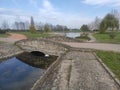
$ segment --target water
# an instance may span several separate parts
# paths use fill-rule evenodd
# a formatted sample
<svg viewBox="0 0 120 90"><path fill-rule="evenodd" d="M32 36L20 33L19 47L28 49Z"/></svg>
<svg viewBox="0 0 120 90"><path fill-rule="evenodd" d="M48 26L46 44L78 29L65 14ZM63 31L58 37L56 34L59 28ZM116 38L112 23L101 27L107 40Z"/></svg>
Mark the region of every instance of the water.
<svg viewBox="0 0 120 90"><path fill-rule="evenodd" d="M0 90L30 90L30 89L36 81L36 80L40 79L39 78L45 70L47 68L45 67L45 68L43 67L46 66L46 64L45 66L43 62L42 68L39 68L42 66L39 66L42 64L37 63L39 64L38 66L32 65L31 62L25 62L25 60L28 61L32 61L28 58L27 58L23 60L18 59L15 57L12 58L7 60L6 60L1 63L0 64ZM24 52L22 55L26 56ZM36 62L38 62L37 60Z"/></svg>
<svg viewBox="0 0 120 90"><path fill-rule="evenodd" d="M71 33L66 33L67 38L68 37L73 38L80 36L80 33L79 33L69 32Z"/></svg>

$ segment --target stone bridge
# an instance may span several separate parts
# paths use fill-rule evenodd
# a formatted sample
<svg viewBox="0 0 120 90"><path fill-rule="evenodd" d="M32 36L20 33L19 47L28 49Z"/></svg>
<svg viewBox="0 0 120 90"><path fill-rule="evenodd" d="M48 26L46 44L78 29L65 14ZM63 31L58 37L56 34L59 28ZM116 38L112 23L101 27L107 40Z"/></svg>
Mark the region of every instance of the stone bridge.
<svg viewBox="0 0 120 90"><path fill-rule="evenodd" d="M55 41L51 41L44 39L25 39L27 40L23 40L16 42L17 47L18 46L25 51L29 52L34 51L40 51L45 53L46 54L53 55L57 55L58 56L68 50L69 46L54 42Z"/></svg>
<svg viewBox="0 0 120 90"><path fill-rule="evenodd" d="M85 49L75 48L59 43L52 41L44 39L27 39L29 40L24 40L16 42L17 47L18 46L25 51L31 52L32 51L40 51L50 55L55 55L59 56L56 61L52 64L34 85L31 89L32 90L119 90L120 86L119 80L116 79L118 78L115 78L113 73L108 69L106 65L104 65L102 61L96 56L94 52L90 52L94 50L89 49Z"/></svg>

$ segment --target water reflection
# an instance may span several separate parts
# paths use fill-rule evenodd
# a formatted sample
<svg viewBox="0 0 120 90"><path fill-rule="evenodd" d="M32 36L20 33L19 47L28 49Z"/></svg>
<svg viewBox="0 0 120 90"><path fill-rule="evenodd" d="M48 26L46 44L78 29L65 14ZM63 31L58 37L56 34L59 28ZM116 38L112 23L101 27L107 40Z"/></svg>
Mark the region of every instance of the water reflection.
<svg viewBox="0 0 120 90"><path fill-rule="evenodd" d="M0 90L30 90L30 89L36 81L42 74L45 70L57 57L52 60L49 61L47 57L45 62L44 60L43 62L44 58L40 58L43 59L42 61L36 57L33 59L33 57L27 53L23 53L16 57L18 58L14 57L5 61L1 63L0 64ZM52 55L51 58L52 59L53 59ZM49 64L46 62L50 62ZM19 60L20 59L22 60ZM44 65L45 64L47 65Z"/></svg>
<svg viewBox="0 0 120 90"><path fill-rule="evenodd" d="M67 38L68 37L73 38L80 36L80 33L79 33L69 32L71 33L66 33Z"/></svg>

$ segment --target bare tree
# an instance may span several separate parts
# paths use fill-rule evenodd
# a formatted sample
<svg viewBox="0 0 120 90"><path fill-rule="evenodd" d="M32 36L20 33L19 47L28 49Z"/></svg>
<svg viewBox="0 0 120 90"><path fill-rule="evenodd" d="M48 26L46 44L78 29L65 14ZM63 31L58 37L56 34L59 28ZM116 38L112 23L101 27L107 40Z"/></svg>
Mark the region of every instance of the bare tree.
<svg viewBox="0 0 120 90"><path fill-rule="evenodd" d="M9 29L9 25L7 21L5 20L4 20L1 27L3 30L8 30Z"/></svg>
<svg viewBox="0 0 120 90"><path fill-rule="evenodd" d="M40 22L40 23L37 24L37 29L43 31L44 29L44 24Z"/></svg>
<svg viewBox="0 0 120 90"><path fill-rule="evenodd" d="M101 22L101 19L97 17L96 17L94 21L88 24L88 28L93 31L94 30L98 30Z"/></svg>
<svg viewBox="0 0 120 90"><path fill-rule="evenodd" d="M29 30L29 27L30 25L28 21L26 21L25 24L25 30Z"/></svg>
<svg viewBox="0 0 120 90"><path fill-rule="evenodd" d="M21 30L25 30L25 23L23 22L19 22L20 31Z"/></svg>
<svg viewBox="0 0 120 90"><path fill-rule="evenodd" d="M97 17L96 16L94 23L94 30L98 30L100 25L101 19Z"/></svg>
<svg viewBox="0 0 120 90"><path fill-rule="evenodd" d="M119 23L119 31L120 29L120 12L117 10L115 9L111 11L112 16L113 15L118 19Z"/></svg>
<svg viewBox="0 0 120 90"><path fill-rule="evenodd" d="M24 22L14 22L14 29L19 30L25 30L26 28L26 23Z"/></svg>
<svg viewBox="0 0 120 90"><path fill-rule="evenodd" d="M20 29L19 24L20 23L16 22L14 24L14 29L19 30Z"/></svg>
<svg viewBox="0 0 120 90"><path fill-rule="evenodd" d="M118 10L115 9L111 11L112 16L113 14L118 20L120 17L120 12L119 14Z"/></svg>

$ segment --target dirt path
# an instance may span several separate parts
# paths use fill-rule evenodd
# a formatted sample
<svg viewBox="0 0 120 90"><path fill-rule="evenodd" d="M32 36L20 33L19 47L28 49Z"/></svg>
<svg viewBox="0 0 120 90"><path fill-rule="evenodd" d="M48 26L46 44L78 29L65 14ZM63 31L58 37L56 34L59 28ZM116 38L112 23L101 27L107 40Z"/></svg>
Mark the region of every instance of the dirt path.
<svg viewBox="0 0 120 90"><path fill-rule="evenodd" d="M24 39L28 39L27 38L25 35L21 34L13 33L9 33L10 35L8 38L20 40Z"/></svg>
<svg viewBox="0 0 120 90"><path fill-rule="evenodd" d="M91 40L87 41L88 42L96 42L96 38L94 37L93 37L92 33L89 33L88 36Z"/></svg>
<svg viewBox="0 0 120 90"><path fill-rule="evenodd" d="M113 51L120 52L120 44L112 44L98 43L83 43L69 42L63 42L61 43L66 44L72 47L82 48L86 48L93 49L100 50Z"/></svg>
<svg viewBox="0 0 120 90"><path fill-rule="evenodd" d="M13 43L20 40L24 39L28 39L27 38L26 36L22 34L12 33L8 33L10 36L6 38L0 37L0 41L2 41L8 43Z"/></svg>

